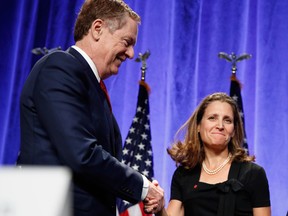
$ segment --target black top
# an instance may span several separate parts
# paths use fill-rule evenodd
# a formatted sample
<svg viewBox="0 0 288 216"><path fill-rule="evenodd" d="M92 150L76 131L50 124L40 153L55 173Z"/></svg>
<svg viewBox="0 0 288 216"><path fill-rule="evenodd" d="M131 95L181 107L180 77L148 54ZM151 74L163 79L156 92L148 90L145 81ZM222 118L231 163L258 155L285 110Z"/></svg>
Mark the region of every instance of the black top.
<svg viewBox="0 0 288 216"><path fill-rule="evenodd" d="M255 163L249 162L245 162L241 163L233 162L229 171L228 180L222 183L212 184L201 182L199 182L201 170L201 166L200 165L190 170L185 169L181 166L177 168L173 175L171 189L171 200L175 199L180 201L184 204L185 216L213 216L220 215L222 216L227 215L244 216L253 215L252 209L256 207L265 207L270 206L269 189L267 178L264 169Z"/></svg>

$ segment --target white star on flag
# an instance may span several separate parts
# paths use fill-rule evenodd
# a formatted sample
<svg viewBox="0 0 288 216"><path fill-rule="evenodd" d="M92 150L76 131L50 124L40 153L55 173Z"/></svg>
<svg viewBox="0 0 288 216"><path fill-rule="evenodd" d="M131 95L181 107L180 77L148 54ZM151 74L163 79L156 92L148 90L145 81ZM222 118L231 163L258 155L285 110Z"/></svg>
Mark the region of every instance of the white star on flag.
<svg viewBox="0 0 288 216"><path fill-rule="evenodd" d="M135 155L136 160L141 160L142 158L142 154L141 156L138 152L137 155Z"/></svg>

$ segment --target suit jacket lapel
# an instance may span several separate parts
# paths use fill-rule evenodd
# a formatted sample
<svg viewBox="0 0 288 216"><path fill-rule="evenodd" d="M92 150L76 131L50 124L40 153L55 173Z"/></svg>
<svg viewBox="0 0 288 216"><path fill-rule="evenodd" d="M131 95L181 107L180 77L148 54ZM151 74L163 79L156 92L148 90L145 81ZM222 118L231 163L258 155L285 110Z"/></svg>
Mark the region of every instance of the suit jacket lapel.
<svg viewBox="0 0 288 216"><path fill-rule="evenodd" d="M108 105L108 100L107 102L107 107L105 107L107 121L109 122L110 131L109 132L111 143L110 142L111 148L113 150L112 154L119 159L120 157L121 150L122 146L122 140L119 128L117 123L113 115L110 110L109 106ZM99 83L95 75L87 62L81 54L76 50L71 47L66 51L72 55L79 61L80 61L83 66L83 69L85 73L86 73L93 84L93 88L103 97L107 100L105 94L101 88Z"/></svg>

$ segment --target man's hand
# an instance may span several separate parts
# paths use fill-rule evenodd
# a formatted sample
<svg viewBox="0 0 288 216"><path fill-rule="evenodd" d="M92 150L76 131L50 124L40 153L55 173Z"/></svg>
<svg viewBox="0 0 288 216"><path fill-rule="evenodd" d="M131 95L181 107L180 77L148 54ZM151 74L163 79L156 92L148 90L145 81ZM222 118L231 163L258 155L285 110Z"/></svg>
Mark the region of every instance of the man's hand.
<svg viewBox="0 0 288 216"><path fill-rule="evenodd" d="M148 193L144 201L144 209L145 213L152 214L159 212L160 210L164 208L165 203L164 196L164 191L159 185L157 180L153 180L151 184L151 181L149 185Z"/></svg>

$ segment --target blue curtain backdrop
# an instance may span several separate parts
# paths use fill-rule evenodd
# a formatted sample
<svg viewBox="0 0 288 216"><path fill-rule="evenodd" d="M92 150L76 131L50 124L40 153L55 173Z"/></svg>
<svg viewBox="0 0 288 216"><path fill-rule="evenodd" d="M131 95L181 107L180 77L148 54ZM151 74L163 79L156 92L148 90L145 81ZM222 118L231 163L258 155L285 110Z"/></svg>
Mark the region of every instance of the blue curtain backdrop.
<svg viewBox="0 0 288 216"><path fill-rule="evenodd" d="M142 16L142 23L139 29L139 35L134 54L142 53L149 49L152 53L147 62L148 66L146 80L152 91L150 95L150 113L155 176L166 191L166 200L169 201L170 181L176 165L165 153L165 149L170 145L177 130L191 114L201 99L208 94L217 91L229 92L230 84L231 64L217 57L218 52L241 54L247 52L253 56L250 60L243 61L238 64L237 77L243 85L242 92L246 129L250 154L255 154L257 162L266 169L270 185L273 216L281 216L286 214L288 207L288 102L287 97L288 39L288 1L284 0L251 1L247 0L168 0L127 0L128 4ZM0 29L1 33L0 48L0 160L1 166L14 164L19 148L19 96L24 82L32 66L41 57L32 54L31 50L36 47L54 48L60 46L66 50L73 42L73 25L78 11L83 0L45 0L3 0L0 4ZM124 137L126 136L134 114L137 100L138 84L140 77L140 64L134 61L128 61L123 64L118 76L113 77L106 81L110 95L114 112Z"/></svg>

